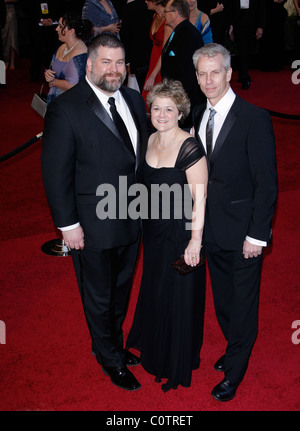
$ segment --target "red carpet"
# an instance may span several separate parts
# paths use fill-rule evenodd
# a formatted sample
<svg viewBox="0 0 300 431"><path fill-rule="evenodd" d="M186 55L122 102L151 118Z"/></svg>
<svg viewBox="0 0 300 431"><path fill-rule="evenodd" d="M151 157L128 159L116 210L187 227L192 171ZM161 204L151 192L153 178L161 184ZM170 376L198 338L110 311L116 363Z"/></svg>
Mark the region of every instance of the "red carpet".
<svg viewBox="0 0 300 431"><path fill-rule="evenodd" d="M298 247L299 241L300 179L298 171L300 156L299 142L300 122L273 117L277 149L279 180L279 196L274 228L274 241L264 260L261 294L259 334L246 376L233 401L223 404L214 400L209 393L222 377L213 367L214 362L223 352L225 344L215 318L210 288L208 283L204 341L200 369L194 372L191 387L163 393L159 385L139 365L133 371L143 386L138 392L128 393L112 385L91 354L91 347L70 257L51 257L40 252L42 244L58 235L54 229L42 186L40 168L41 140L15 157L0 164L1 232L1 267L0 320L6 324L6 344L0 344L0 378L1 386L0 411L36 411L177 412L231 412L246 411L267 412L284 411L295 412L300 410L300 344L292 344L292 322L300 319L300 303L299 284L300 272ZM12 150L43 130L43 121L32 111L30 104L34 91L39 90L39 84L29 84L28 61L20 60L15 71L8 71L7 87L0 90L0 119L1 125L0 156ZM252 72L252 87L247 91L241 91L235 75L232 84L235 91L248 100L269 110L300 115L299 94L300 87L291 83L291 71L287 69L277 73ZM126 336L132 320L141 274L141 265L139 264L134 284L130 306L124 329Z"/></svg>

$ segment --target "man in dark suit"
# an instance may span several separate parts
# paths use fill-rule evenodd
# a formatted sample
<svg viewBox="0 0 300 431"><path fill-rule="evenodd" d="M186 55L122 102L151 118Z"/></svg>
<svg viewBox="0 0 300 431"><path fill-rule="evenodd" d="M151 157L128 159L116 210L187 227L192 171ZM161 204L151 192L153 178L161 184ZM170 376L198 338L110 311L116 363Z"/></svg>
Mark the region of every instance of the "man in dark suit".
<svg viewBox="0 0 300 431"><path fill-rule="evenodd" d="M125 53L122 42L116 37L108 34L101 34L89 42L86 79L53 101L47 111L43 136L42 165L43 181L55 224L61 230L66 245L72 249L72 257L83 303L84 310L92 340L92 348L105 373L109 375L114 384L128 390L136 390L141 386L126 366L141 363L135 355L123 349L122 325L125 317L140 240L140 221L129 218L128 213L129 198L128 190L136 181L135 172L141 159L145 154L147 139L147 119L144 101L139 93L122 86L126 76ZM127 130L120 132L114 112L112 95L119 115L123 118Z"/></svg>
<svg viewBox="0 0 300 431"><path fill-rule="evenodd" d="M59 8L59 0L49 0L46 2L35 0L29 0L24 6L26 10L29 21L30 66L30 81L35 82L40 80L43 68L49 68L52 57L54 53L59 45L56 29L60 17Z"/></svg>
<svg viewBox="0 0 300 431"><path fill-rule="evenodd" d="M198 9L204 12L209 16L212 32L213 38L213 42L218 43L224 45L225 41L226 32L228 28L228 22L227 17L229 0L197 0Z"/></svg>
<svg viewBox="0 0 300 431"><path fill-rule="evenodd" d="M266 5L265 0L231 0L229 3L229 35L232 41L234 40L237 44L239 60L239 80L242 84L242 89L249 89L251 81L248 71L250 67L254 52L256 41L260 40L263 34L263 30L265 25L265 19Z"/></svg>
<svg viewBox="0 0 300 431"><path fill-rule="evenodd" d="M216 400L227 401L234 397L247 369L249 357L257 335L258 325L258 304L263 248L269 244L271 239L271 224L277 196L277 177L274 136L271 119L267 112L243 100L232 91L230 84L232 70L230 66L230 53L220 44L208 44L196 52L193 57L199 84L203 92L207 97L207 103L196 108L193 113L194 132L197 139L206 150L209 166L209 174L204 235L204 242L212 286L216 315L227 344L226 353L215 363L215 369L225 372L225 378L213 389L212 394Z"/></svg>
<svg viewBox="0 0 300 431"><path fill-rule="evenodd" d="M123 9L122 16L122 25L120 35L122 41L125 47L126 55L126 62L130 71L130 73L135 75L141 92L142 92L149 66L152 47L152 41L150 38L150 29L153 17L153 11L148 10L144 0L134 0L127 2Z"/></svg>
<svg viewBox="0 0 300 431"><path fill-rule="evenodd" d="M180 81L188 95L191 103L192 108L206 100L200 89L196 77L192 57L194 52L204 44L200 33L196 28L189 20L189 5L186 0L171 0L166 4L165 14L166 24L173 28L174 30L167 41L162 52L162 57L161 74L162 78L168 78ZM191 127L191 114L184 123L184 127Z"/></svg>

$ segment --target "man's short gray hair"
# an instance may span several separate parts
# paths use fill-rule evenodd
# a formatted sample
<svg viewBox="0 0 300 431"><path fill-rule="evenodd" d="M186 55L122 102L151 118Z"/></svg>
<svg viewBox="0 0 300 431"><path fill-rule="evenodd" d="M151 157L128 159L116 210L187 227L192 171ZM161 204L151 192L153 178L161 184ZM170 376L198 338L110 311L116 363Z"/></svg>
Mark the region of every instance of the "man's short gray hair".
<svg viewBox="0 0 300 431"><path fill-rule="evenodd" d="M224 61L224 66L226 70L230 69L231 65L231 59L230 52L223 46L219 44L215 43L209 43L200 48L201 49L196 50L193 56L193 61L195 69L197 70L197 66L199 58L202 57L210 57L210 58L214 57L219 54L223 55Z"/></svg>

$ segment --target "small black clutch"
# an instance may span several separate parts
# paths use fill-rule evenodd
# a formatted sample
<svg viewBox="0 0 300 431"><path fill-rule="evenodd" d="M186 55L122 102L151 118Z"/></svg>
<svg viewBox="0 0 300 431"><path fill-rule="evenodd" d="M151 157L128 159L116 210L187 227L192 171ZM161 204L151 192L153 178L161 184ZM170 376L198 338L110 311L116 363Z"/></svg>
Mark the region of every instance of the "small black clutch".
<svg viewBox="0 0 300 431"><path fill-rule="evenodd" d="M184 259L184 255L182 255L178 258L172 263L173 268L180 274L182 275L186 275L198 269L205 264L205 259L204 255L200 254L200 259L199 263L195 266L191 266L186 264Z"/></svg>

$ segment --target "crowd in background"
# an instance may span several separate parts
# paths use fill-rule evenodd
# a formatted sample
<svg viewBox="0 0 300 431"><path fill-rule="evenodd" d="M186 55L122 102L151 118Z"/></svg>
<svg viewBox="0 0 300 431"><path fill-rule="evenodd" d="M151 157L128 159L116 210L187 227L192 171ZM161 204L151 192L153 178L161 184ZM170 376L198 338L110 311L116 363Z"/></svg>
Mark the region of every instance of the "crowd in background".
<svg viewBox="0 0 300 431"><path fill-rule="evenodd" d="M130 72L135 74L142 93L149 69L152 48L164 42L169 35L168 30L164 29L165 35L158 31L164 19L162 12L167 2L155 0L150 1L138 0L129 1L125 0L87 0L50 0L44 3L34 0L0 0L0 23L2 36L0 46L0 59L4 60L7 69L14 70L18 62L18 58L30 57L30 79L33 83L43 78L43 69L49 67L53 55L61 42L56 32L59 19L67 11L77 12L82 17L92 21L94 35L107 31L118 35L124 43L128 60L131 66ZM262 70L275 71L280 69L299 57L300 4L298 0L265 0L266 8L266 17L262 37L256 45L251 66ZM188 0L190 8L190 20L198 29L201 33L204 43L212 41L225 45L232 54L233 66L236 66L236 60L242 47L237 40L231 40L227 5L235 0L216 1L212 0ZM49 16L52 20L50 24L42 25L41 4L49 8ZM159 64L150 79L151 83L159 81ZM102 10L98 8L100 2Z"/></svg>
<svg viewBox="0 0 300 431"><path fill-rule="evenodd" d="M208 263L217 318L227 344L226 352L215 363L214 368L225 373L225 378L210 392L217 401L232 400L244 376L257 334L258 299L263 248L271 241L271 223L277 196L277 176L274 135L269 114L244 100L229 87L232 75L231 56L243 89L249 89L251 81L249 70L254 67L278 72L297 52L297 17L292 32L292 49L286 43L286 25L290 13L285 7L287 0L228 0L224 1L168 0L146 0L26 1L6 2L7 10L3 33L5 64L10 69L17 67L15 60L21 53L18 28L25 30L30 61L30 81L35 82L43 78L49 86L47 113L43 133L42 170L44 186L55 224L61 231L66 246L70 248L92 342L92 350L103 371L117 387L132 391L142 386L126 367L140 364L160 383L165 377L169 380L162 385L162 391L190 386L192 371L199 367L203 331L206 267L196 272L202 246ZM190 210L195 216L188 230L183 217L147 217L143 221L143 274L135 317L124 350L122 329L140 241L141 228L139 218L100 217L93 194L98 184L112 184L123 210L120 176L123 171L129 188L137 181L149 189L155 184L190 186ZM146 98L155 132L149 135L145 104ZM123 85L127 74L142 95ZM174 273L173 266L184 251L184 261L180 265L180 274ZM141 359L130 353L129 348L141 350ZM24 13L18 27L16 8ZM298 0L293 0L293 7L298 15ZM175 201L168 205L176 210L179 204ZM183 263L186 279L181 278Z"/></svg>

